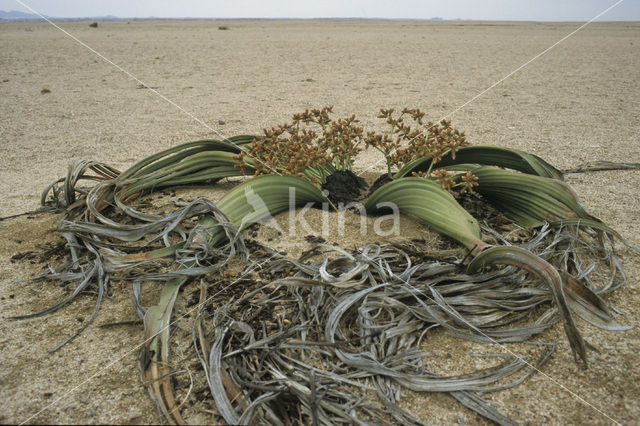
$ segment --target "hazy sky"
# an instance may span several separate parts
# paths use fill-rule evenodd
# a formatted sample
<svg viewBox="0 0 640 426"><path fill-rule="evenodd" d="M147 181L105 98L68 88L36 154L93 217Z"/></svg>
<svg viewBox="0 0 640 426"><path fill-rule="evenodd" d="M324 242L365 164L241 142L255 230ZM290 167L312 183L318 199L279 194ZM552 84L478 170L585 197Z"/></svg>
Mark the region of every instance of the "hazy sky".
<svg viewBox="0 0 640 426"><path fill-rule="evenodd" d="M372 18L428 19L434 17L441 17L446 19L506 20L569 21L587 21L618 1L616 0L456 0L452 1L440 0L280 0L116 0L20 0L39 12L52 17L79 17L113 15L120 17L152 17L273 18L283 17L292 18L347 17ZM640 20L640 0L623 0L620 4L598 20ZM16 0L0 0L0 10L12 10L29 11Z"/></svg>

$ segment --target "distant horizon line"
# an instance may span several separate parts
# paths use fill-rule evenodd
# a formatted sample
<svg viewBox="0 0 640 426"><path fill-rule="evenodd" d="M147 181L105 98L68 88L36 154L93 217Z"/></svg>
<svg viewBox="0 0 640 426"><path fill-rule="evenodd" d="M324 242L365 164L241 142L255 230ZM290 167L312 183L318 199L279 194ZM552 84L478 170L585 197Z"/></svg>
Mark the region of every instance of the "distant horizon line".
<svg viewBox="0 0 640 426"><path fill-rule="evenodd" d="M186 16L182 17L158 17L154 16L142 17L121 17L113 15L73 17L48 16L43 14L44 17L52 21L83 21L87 20L102 21L141 21L160 20L165 21L169 20L176 21L184 20L207 21L241 21L258 20L262 21L291 20L302 20L306 21L323 20L360 21L395 21L418 22L458 22L462 21L475 22L544 22L552 23L575 22L586 22L586 20L552 20L520 19L503 19L499 18L487 19L461 18L444 18L440 17L422 18L398 18L376 17L190 17ZM0 22L30 22L44 20L39 15L27 12L0 10ZM594 22L608 23L606 22L640 22L640 20L628 19L618 19L614 20L599 20ZM6 17L14 13L22 15L14 17Z"/></svg>
<svg viewBox="0 0 640 426"><path fill-rule="evenodd" d="M43 15L49 20L53 22L90 21L105 21L109 22L124 21L297 21L381 21L416 22L502 22L506 23L511 22L534 23L576 23L587 22L587 20L547 20L525 19L502 19L498 18L488 19L460 18L445 19L419 18L389 18L367 17L264 17L147 17L112 17L108 16L86 17L54 17ZM6 18L0 17L0 23L19 22L30 22L45 21L41 18L37 16L33 18ZM601 20L595 21L592 23L635 23L640 22L640 20L626 19L612 20Z"/></svg>

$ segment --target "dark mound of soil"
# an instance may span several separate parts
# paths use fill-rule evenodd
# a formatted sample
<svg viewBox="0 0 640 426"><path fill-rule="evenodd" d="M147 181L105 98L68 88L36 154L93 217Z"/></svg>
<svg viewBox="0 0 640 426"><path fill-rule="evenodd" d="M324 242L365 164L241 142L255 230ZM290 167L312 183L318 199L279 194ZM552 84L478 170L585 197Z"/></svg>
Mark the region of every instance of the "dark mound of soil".
<svg viewBox="0 0 640 426"><path fill-rule="evenodd" d="M337 171L327 177L326 181L322 187L322 189L328 191L328 197L331 202L335 204L341 203L346 204L360 199L363 191L366 190L367 186L366 181L349 170L344 171Z"/></svg>
<svg viewBox="0 0 640 426"><path fill-rule="evenodd" d="M391 177L389 177L388 173L383 173L376 179L370 188L369 192L369 196L379 188L392 180Z"/></svg>

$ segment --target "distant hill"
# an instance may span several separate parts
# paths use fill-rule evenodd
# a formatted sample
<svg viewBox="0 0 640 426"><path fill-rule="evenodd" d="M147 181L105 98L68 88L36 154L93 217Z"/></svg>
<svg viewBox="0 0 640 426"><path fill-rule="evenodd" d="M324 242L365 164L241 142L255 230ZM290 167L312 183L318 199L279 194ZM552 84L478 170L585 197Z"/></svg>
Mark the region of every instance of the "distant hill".
<svg viewBox="0 0 640 426"><path fill-rule="evenodd" d="M17 20L21 21L26 20L40 20L41 18L37 15L29 13L18 11L10 11L6 12L0 9L0 20Z"/></svg>
<svg viewBox="0 0 640 426"><path fill-rule="evenodd" d="M7 11L0 10L0 21L38 21L43 19L39 15L18 11ZM111 15L92 17L69 18L61 17L52 17L44 15L47 19L54 21L85 21L89 20L102 21L113 21L128 20L125 18L121 18Z"/></svg>

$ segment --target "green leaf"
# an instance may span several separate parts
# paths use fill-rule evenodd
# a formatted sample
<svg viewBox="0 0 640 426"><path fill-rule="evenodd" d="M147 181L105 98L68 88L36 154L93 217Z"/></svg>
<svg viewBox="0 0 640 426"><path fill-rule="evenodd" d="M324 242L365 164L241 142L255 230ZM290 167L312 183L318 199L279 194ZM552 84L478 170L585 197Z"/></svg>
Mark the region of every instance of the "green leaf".
<svg viewBox="0 0 640 426"><path fill-rule="evenodd" d="M587 219L600 222L599 220L589 214L586 210L578 201L576 195L568 185L561 181L554 179L522 173L516 173L495 167L486 166L474 169L472 173L478 177L478 186L474 189L483 196L496 208L520 225L526 227L538 226L546 222L552 222L564 219L575 218Z"/></svg>
<svg viewBox="0 0 640 426"><path fill-rule="evenodd" d="M211 180L217 180L221 178L242 175L241 170L236 166L240 163L235 157L235 153L220 151L199 151L171 164L167 164L160 168L153 171L147 167L133 177L126 180L118 179L116 188L124 188L121 197L125 199L131 195L139 192L156 190L161 188L191 183L204 183Z"/></svg>
<svg viewBox="0 0 640 426"><path fill-rule="evenodd" d="M269 216L274 215L284 210L309 203L328 203L328 200L316 186L298 177L279 175L263 175L251 179L236 187L221 199L218 206L228 219L241 230Z"/></svg>
<svg viewBox="0 0 640 426"><path fill-rule="evenodd" d="M170 279L164 286L158 304L148 308L144 317L145 342L140 360L142 373L144 380L148 385L161 412L174 424L185 424L180 414L178 405L174 396L171 375L172 370L169 360L169 343L171 320L172 313L175 301L180 288L188 279L184 277Z"/></svg>
<svg viewBox="0 0 640 426"><path fill-rule="evenodd" d="M185 143L159 152L145 158L137 163L121 174L119 181L123 181L132 177L147 175L169 165L174 164L194 154L201 152L228 152L237 154L241 151L240 147L252 141L254 137L247 135L231 137L224 141L216 140L201 140Z"/></svg>
<svg viewBox="0 0 640 426"><path fill-rule="evenodd" d="M544 160L536 155L527 153L519 150L488 146L471 146L460 148L455 155L454 160L450 152L444 156L442 160L436 163L434 167L439 168L467 164L473 164L503 167L519 171L528 174L563 180L562 173ZM409 176L414 172L429 170L432 162L432 157L428 156L419 158L409 162L398 171L395 176L397 178Z"/></svg>
<svg viewBox="0 0 640 426"><path fill-rule="evenodd" d="M228 193L216 204L228 220L241 231L253 224L288 209L311 203L315 205L323 203L330 204L328 200L317 187L302 179L293 176L271 175L264 175L248 180L237 186ZM140 261L173 256L177 249L184 248L184 242L172 246L145 252L127 254L126 259L134 261ZM205 215L199 219L199 224L211 232L210 244L216 246L226 240L226 235L219 223L212 215Z"/></svg>
<svg viewBox="0 0 640 426"><path fill-rule="evenodd" d="M251 179L237 186L224 196L217 204L221 212L241 231L251 225L285 210L309 203L315 204L329 202L317 187L302 179L293 176L271 175L263 175ZM225 234L210 215L203 219L214 234L212 241L213 246L225 240Z"/></svg>
<svg viewBox="0 0 640 426"><path fill-rule="evenodd" d="M465 210L458 203L449 192L445 191L441 186L431 180L414 177L396 179L384 185L372 194L365 205L367 213L381 213L390 209L380 204L385 202L395 204L400 212L414 217L428 225L437 232L449 236L462 244L470 250L478 250L487 245L480 238L480 229L477 221Z"/></svg>

